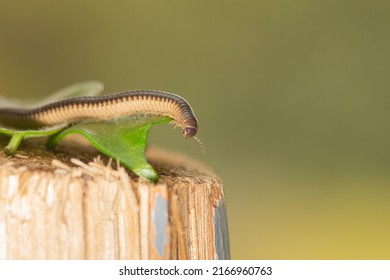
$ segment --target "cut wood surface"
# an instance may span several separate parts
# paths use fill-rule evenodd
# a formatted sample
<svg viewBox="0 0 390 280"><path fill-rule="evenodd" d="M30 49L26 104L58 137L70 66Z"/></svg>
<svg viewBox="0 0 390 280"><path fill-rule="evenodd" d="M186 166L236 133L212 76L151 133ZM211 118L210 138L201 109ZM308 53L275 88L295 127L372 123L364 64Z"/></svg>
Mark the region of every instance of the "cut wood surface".
<svg viewBox="0 0 390 280"><path fill-rule="evenodd" d="M83 140L70 138L53 151L46 150L43 142L31 139L22 144L16 156L10 158L0 153L0 259L230 259L230 254L225 200L221 181L207 166L185 156L155 149L149 149L147 155L150 162L156 169L161 179L156 185L147 181L139 179L117 163L100 154ZM7 139L1 139L0 144L5 147Z"/></svg>

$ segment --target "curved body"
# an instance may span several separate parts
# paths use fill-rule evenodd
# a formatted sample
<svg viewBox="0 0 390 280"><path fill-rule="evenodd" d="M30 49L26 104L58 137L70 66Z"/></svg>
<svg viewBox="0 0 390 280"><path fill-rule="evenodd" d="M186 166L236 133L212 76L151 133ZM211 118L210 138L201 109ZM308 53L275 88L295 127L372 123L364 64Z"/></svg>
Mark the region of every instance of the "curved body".
<svg viewBox="0 0 390 280"><path fill-rule="evenodd" d="M77 122L85 120L98 121L119 118L139 114L146 114L170 117L178 125L183 129L183 134L185 138L193 137L197 133L198 123L190 105L182 97L166 92L150 90L141 90L139 91L131 91L111 95L101 96L78 97L52 103L33 109L26 109L6 108L0 109L0 123L20 129L32 129Z"/></svg>

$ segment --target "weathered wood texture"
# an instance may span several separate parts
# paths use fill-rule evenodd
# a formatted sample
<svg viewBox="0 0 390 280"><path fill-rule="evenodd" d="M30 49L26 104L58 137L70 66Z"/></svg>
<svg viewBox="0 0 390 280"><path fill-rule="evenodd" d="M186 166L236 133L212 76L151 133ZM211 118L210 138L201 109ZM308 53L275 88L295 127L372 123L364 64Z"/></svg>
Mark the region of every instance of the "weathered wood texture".
<svg viewBox="0 0 390 280"><path fill-rule="evenodd" d="M55 153L47 151L39 144L32 142L22 146L16 157L7 157L2 153L0 159L0 259L230 259L225 200L221 180L212 173L208 168L193 160L180 155L154 150L148 151L148 158L159 173L160 180L157 185L135 178L124 169L103 156L96 158L96 151L85 144L74 145L72 141L60 147Z"/></svg>

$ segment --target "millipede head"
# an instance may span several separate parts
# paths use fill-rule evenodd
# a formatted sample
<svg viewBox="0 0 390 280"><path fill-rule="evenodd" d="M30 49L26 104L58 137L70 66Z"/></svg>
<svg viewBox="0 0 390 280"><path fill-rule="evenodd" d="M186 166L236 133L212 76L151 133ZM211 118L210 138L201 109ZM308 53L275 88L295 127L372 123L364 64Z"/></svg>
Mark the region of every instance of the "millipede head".
<svg viewBox="0 0 390 280"><path fill-rule="evenodd" d="M183 136L187 139L192 137L199 143L201 147L202 153L205 153L205 147L201 141L195 136L197 132L198 128L197 127L187 126L183 128Z"/></svg>
<svg viewBox="0 0 390 280"><path fill-rule="evenodd" d="M183 132L182 132L184 137L187 139L192 137L196 135L198 129L197 127L187 126L183 128Z"/></svg>
<svg viewBox="0 0 390 280"><path fill-rule="evenodd" d="M183 136L187 139L192 137L196 135L198 128L198 124L196 120L197 119L189 119L185 121L183 127L182 125L183 130L182 132Z"/></svg>

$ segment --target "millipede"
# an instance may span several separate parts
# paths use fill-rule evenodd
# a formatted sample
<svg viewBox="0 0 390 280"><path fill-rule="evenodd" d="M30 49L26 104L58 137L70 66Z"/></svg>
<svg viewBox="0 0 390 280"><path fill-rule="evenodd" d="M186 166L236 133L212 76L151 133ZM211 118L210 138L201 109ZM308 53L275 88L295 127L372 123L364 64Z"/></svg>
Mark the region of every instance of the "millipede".
<svg viewBox="0 0 390 280"><path fill-rule="evenodd" d="M47 104L40 107L31 109L5 108L0 108L0 123L19 129L37 129L46 127L76 123L82 121L99 121L120 118L140 114L159 116L165 116L171 118L173 123L181 127L183 136L187 139L192 137L198 141L204 152L204 146L195 136L198 130L198 122L189 103L183 98L177 95L166 92L154 90L140 90L136 91L130 91L109 95L98 96L76 97Z"/></svg>

